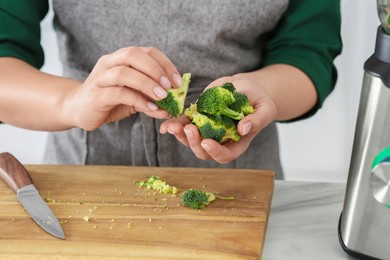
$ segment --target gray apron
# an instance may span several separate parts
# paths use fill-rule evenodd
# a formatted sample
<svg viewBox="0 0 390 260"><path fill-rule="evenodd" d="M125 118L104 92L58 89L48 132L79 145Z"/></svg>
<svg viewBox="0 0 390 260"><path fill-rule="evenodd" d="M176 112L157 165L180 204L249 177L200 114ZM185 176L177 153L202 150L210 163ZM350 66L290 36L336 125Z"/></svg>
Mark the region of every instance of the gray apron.
<svg viewBox="0 0 390 260"><path fill-rule="evenodd" d="M188 0L108 1L98 0L68 1L53 0L55 16L54 23L57 33L64 76L82 81L87 77L100 57L125 46L152 46L158 48L170 58L181 73L192 72L192 79L186 105L195 101L197 97L209 83L220 77L255 70L261 68L262 52L266 39L266 33L273 29L288 5L288 0L202 0L198 1ZM283 175L280 163L277 130L274 122L265 128L252 142L246 153L233 162L221 165L213 161L198 160L190 149L181 144L170 134L161 135L158 128L163 121L150 118L143 113L139 113L115 123L107 124L94 131L87 131L76 128L68 131L50 133L43 162L54 164L86 164L191 167L236 168L252 168L269 169L275 171L277 179L282 179Z"/></svg>

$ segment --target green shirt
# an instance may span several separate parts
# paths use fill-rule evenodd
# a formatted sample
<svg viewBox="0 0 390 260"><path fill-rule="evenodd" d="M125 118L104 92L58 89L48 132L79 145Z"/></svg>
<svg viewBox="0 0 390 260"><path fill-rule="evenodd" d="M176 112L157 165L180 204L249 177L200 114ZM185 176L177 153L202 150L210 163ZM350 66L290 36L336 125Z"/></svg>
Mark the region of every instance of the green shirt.
<svg viewBox="0 0 390 260"><path fill-rule="evenodd" d="M340 1L334 0L290 0L289 6L276 28L269 35L269 40L266 45L265 49L263 66L274 64L289 64L295 66L305 72L313 82L318 94L318 101L315 107L305 115L299 118L305 118L315 113L322 105L326 97L330 94L334 87L337 79L337 73L333 62L335 58L341 51L342 44L340 34L341 19L340 14ZM20 0L16 1L0 0L0 56L5 56L18 58L39 69L44 64L44 53L40 41L40 22L48 12L48 0Z"/></svg>

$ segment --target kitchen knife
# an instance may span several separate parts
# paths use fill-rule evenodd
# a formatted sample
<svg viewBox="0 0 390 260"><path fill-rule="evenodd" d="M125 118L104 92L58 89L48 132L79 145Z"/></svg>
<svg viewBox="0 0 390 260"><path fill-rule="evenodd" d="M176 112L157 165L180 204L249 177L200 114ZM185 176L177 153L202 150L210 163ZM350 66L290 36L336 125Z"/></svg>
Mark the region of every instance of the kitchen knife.
<svg viewBox="0 0 390 260"><path fill-rule="evenodd" d="M58 238L65 239L64 233L60 224L56 217L42 198L33 184L32 180L26 169L24 167L14 156L6 152L4 153L0 153L0 177L4 182L8 184L10 188L16 192L18 199L25 209L36 223L48 233Z"/></svg>

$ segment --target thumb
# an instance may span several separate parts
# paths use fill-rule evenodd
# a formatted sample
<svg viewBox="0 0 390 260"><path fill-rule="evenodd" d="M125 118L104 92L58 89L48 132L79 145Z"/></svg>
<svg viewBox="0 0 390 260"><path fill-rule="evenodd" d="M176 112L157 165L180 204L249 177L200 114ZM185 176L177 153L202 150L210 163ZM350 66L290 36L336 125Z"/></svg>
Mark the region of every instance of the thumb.
<svg viewBox="0 0 390 260"><path fill-rule="evenodd" d="M273 121L276 117L277 112L276 111L276 107L272 106L263 105L258 107L253 114L248 115L239 121L238 126L237 124L238 131L241 136L245 136L249 134L256 134Z"/></svg>

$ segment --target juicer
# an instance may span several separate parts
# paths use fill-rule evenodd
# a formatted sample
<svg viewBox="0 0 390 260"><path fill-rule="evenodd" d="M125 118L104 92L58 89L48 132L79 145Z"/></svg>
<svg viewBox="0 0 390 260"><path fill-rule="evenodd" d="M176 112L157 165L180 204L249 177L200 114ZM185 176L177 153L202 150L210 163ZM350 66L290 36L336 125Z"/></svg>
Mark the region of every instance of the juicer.
<svg viewBox="0 0 390 260"><path fill-rule="evenodd" d="M344 250L350 255L360 259L390 259L390 0L377 0L377 9L381 24L378 28L374 53L364 64L364 73L351 158L343 210L340 217L338 229L339 241Z"/></svg>

